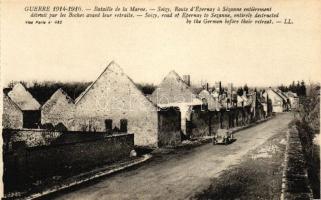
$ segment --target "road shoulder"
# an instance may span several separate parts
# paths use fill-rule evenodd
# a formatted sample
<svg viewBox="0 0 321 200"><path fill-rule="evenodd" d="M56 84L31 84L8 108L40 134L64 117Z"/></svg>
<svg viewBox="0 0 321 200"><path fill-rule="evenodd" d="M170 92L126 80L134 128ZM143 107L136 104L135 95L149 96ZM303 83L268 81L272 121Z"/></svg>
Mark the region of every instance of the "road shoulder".
<svg viewBox="0 0 321 200"><path fill-rule="evenodd" d="M246 154L246 155L239 164L231 167L224 171L216 178L212 179L211 184L207 189L202 192L195 195L192 199L280 199L282 180L283 160L286 147L286 128L270 138L262 145Z"/></svg>

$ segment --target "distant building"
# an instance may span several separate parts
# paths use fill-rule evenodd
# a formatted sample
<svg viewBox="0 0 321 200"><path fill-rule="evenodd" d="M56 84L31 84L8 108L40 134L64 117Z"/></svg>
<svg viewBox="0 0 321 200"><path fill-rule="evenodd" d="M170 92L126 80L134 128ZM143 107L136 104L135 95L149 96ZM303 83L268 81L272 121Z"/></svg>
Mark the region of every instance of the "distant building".
<svg viewBox="0 0 321 200"><path fill-rule="evenodd" d="M288 97L290 104L290 108L293 110L295 110L299 108L299 98L296 93L290 91L284 94Z"/></svg>
<svg viewBox="0 0 321 200"><path fill-rule="evenodd" d="M74 112L75 106L72 98L69 97L62 89L58 89L42 107L41 110L41 123L44 124L53 124L51 125L56 126L60 123L67 128L67 129L72 130L74 125Z"/></svg>
<svg viewBox="0 0 321 200"><path fill-rule="evenodd" d="M271 100L272 107L272 111L277 113L279 112L283 112L287 110L287 103L285 98L281 96L281 94L277 92L273 89L272 88L268 88L263 94L264 98L267 100L268 100L267 97Z"/></svg>
<svg viewBox="0 0 321 200"><path fill-rule="evenodd" d="M220 95L219 93L220 92L214 89L211 93L212 97L213 95L214 100L218 100Z"/></svg>
<svg viewBox="0 0 321 200"><path fill-rule="evenodd" d="M254 114L253 112L254 116L253 117L255 121L260 120L266 117L267 116L265 111L264 109L264 105L265 101L264 97L261 96L261 93L257 92L253 92L252 95L253 100L253 104L252 104L254 107Z"/></svg>
<svg viewBox="0 0 321 200"><path fill-rule="evenodd" d="M290 106L290 101L286 94L284 93L279 89L276 90L276 91L283 99L286 103L285 106L286 106L286 110L284 111L288 111L290 109L291 105Z"/></svg>
<svg viewBox="0 0 321 200"><path fill-rule="evenodd" d="M199 93L198 97L202 100L203 104L207 105L208 110L213 111L219 111L220 109L220 104L218 100L218 98L216 98L208 91L204 89L205 90L203 90Z"/></svg>
<svg viewBox="0 0 321 200"><path fill-rule="evenodd" d="M233 83L228 83L227 88L227 92L230 96L231 95L234 89L233 87Z"/></svg>
<svg viewBox="0 0 321 200"><path fill-rule="evenodd" d="M23 126L23 113L21 109L5 94L3 94L3 107L2 124L3 128L8 129L21 129Z"/></svg>
<svg viewBox="0 0 321 200"><path fill-rule="evenodd" d="M221 82L219 81L220 82L215 82L214 88L216 92L221 93L222 88L221 87Z"/></svg>
<svg viewBox="0 0 321 200"><path fill-rule="evenodd" d="M242 96L237 95L237 107L244 107L245 103L246 103L244 99L243 97L242 99Z"/></svg>
<svg viewBox="0 0 321 200"><path fill-rule="evenodd" d="M41 115L40 110L41 105L38 102L26 89L21 83L19 83L14 86L10 92L8 92L8 95L13 102L22 110L23 114L23 128L37 128L40 124Z"/></svg>
<svg viewBox="0 0 321 200"><path fill-rule="evenodd" d="M268 95L265 96L267 97L264 97L262 92L261 91L259 100L263 106L263 110L265 115L265 117L271 116L272 112L272 102Z"/></svg>

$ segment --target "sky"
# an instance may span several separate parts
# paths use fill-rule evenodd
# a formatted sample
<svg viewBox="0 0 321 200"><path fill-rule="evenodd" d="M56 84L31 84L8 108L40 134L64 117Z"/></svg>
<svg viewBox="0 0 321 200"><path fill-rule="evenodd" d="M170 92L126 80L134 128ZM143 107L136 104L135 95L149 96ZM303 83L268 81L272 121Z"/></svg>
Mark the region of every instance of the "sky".
<svg viewBox="0 0 321 200"><path fill-rule="evenodd" d="M124 72L136 82L141 82L159 84L170 71L174 70L181 75L190 74L192 83L196 84L203 80L212 84L216 81L231 82L235 85L266 86L273 86L283 84L289 84L294 80L319 81L321 76L320 69L321 57L320 4L315 1L258 1L257 6L271 6L283 16L289 16L294 20L294 25L210 25L186 24L184 20L155 21L146 19L128 20L66 20L60 25L25 25L26 15L24 7L32 3L36 5L47 5L49 1L7 1L2 1L1 32L1 77L4 85L11 81L29 80L82 81L94 81L98 76L111 61L115 61L123 68ZM236 1L218 1L210 3L202 0L200 5L207 6L227 5L232 6L253 6L253 1L241 4ZM142 5L147 6L158 5L171 6L176 3L161 3L157 1L138 1ZM77 1L78 5L89 6L83 1ZM91 5L108 5L97 1ZM64 1L73 5L76 1ZM62 0L54 3L62 5Z"/></svg>

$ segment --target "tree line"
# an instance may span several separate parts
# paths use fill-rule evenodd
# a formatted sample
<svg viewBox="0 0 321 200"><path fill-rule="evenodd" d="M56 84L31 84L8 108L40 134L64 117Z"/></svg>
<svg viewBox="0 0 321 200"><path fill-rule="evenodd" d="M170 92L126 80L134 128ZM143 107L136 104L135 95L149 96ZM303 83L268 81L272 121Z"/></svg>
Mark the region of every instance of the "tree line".
<svg viewBox="0 0 321 200"><path fill-rule="evenodd" d="M42 105L60 88L64 90L71 98L75 100L92 82L71 82L49 81L28 81L30 82L24 81L11 81L4 90L7 90L14 87L14 85L20 82L24 87L28 89L28 90L37 101ZM152 84L141 83L137 83L136 85L138 89L139 89L146 95L150 94L155 90L156 86Z"/></svg>
<svg viewBox="0 0 321 200"><path fill-rule="evenodd" d="M295 93L299 96L306 96L306 86L304 81L302 80L301 82L299 81L298 80L296 84L294 80L289 86L286 86L282 85L278 87L281 91L285 92L289 92L290 91Z"/></svg>
<svg viewBox="0 0 321 200"><path fill-rule="evenodd" d="M92 82L71 82L49 81L40 81L42 82L34 81L29 81L31 82L23 81L13 81L8 84L8 88L12 88L16 84L19 82L24 86L41 105L45 103L59 88L63 89L72 99L76 99Z"/></svg>

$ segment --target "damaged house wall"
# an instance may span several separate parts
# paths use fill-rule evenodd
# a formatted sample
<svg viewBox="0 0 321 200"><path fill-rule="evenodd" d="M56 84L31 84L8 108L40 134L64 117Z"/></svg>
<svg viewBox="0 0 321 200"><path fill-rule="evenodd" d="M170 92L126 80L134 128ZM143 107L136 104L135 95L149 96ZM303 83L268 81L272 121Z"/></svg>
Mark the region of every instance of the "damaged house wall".
<svg viewBox="0 0 321 200"><path fill-rule="evenodd" d="M41 123L44 124L53 124L51 125L56 126L60 123L69 130L72 130L74 125L74 112L75 106L73 101L62 89L58 89L44 105L42 106L41 111Z"/></svg>
<svg viewBox="0 0 321 200"><path fill-rule="evenodd" d="M192 136L192 132L195 127L193 127L193 123L191 121L191 111L195 109L200 109L195 107L200 107L204 104L191 89L189 85L190 79L186 83L175 71L171 71L163 80L150 97L151 100L160 107L163 108L176 107L180 112L180 119L181 119L180 123L183 139L188 138ZM204 123L197 123L199 125L203 127ZM199 116L197 114L194 118Z"/></svg>
<svg viewBox="0 0 321 200"><path fill-rule="evenodd" d="M189 86L175 71L171 71L163 80L161 83L155 90L150 97L151 101L155 103L156 104L161 104L180 103L189 103L193 102L193 101L196 96L192 91Z"/></svg>
<svg viewBox="0 0 321 200"><path fill-rule="evenodd" d="M135 133L135 145L148 146L157 146L158 132L158 118L157 107L151 102L139 91L135 85L116 63L111 62L95 82L86 89L76 100L74 117L75 119L75 123L74 130L79 131L106 131L110 125L114 128L121 129L120 122L122 119L127 125L126 129L130 133Z"/></svg>
<svg viewBox="0 0 321 200"><path fill-rule="evenodd" d="M182 137L181 139L180 120L180 113L178 109L174 108L167 108L169 109L159 111L159 129L158 142L158 146L167 146L165 145L175 146L180 143L181 143Z"/></svg>
<svg viewBox="0 0 321 200"><path fill-rule="evenodd" d="M3 97L3 105L2 124L3 128L8 129L21 129L23 126L23 115L22 111L8 96L4 94Z"/></svg>
<svg viewBox="0 0 321 200"><path fill-rule="evenodd" d="M14 86L10 92L8 92L8 95L13 102L22 110L23 116L23 128L38 128L41 122L40 123L41 117L40 109L41 105L38 102L26 89L21 83L19 83Z"/></svg>

